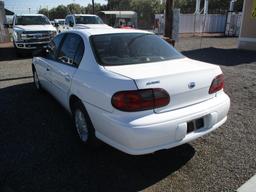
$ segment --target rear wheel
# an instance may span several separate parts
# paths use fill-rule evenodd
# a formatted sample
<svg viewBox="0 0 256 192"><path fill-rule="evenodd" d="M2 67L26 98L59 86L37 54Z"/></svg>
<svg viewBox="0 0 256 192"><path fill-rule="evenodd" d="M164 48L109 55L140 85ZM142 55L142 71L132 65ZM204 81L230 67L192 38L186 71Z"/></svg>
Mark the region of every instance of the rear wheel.
<svg viewBox="0 0 256 192"><path fill-rule="evenodd" d="M88 114L84 106L81 102L77 101L72 105L72 112L74 124L77 134L82 142L88 146L93 148L97 146L98 145L98 141L95 136L95 130L90 119Z"/></svg>

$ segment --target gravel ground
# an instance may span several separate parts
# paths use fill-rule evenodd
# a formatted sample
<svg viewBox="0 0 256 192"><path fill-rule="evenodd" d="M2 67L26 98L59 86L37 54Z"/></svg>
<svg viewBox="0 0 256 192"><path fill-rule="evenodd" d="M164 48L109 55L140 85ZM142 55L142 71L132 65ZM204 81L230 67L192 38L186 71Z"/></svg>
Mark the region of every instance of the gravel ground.
<svg viewBox="0 0 256 192"><path fill-rule="evenodd" d="M236 50L236 38L183 38L175 45L178 49L191 58L220 65L225 75L225 89L232 101L228 121L216 131L193 142L173 149L160 151L153 154L138 156L131 156L118 151L106 145L95 151L88 151L77 139L73 129L70 117L56 101L47 93L38 93L32 85L31 72L31 58L23 59L16 58L12 48L0 49L0 142L0 191L6 192L35 191L139 191L163 191L188 192L211 191L215 192L224 191L234 191L256 173L256 122L255 118L256 108L256 52Z"/></svg>

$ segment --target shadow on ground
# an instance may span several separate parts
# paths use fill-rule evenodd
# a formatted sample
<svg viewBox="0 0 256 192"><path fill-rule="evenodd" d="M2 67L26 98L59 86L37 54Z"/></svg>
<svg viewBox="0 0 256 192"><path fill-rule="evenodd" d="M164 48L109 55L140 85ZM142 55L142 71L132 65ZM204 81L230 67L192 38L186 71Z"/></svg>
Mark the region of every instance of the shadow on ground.
<svg viewBox="0 0 256 192"><path fill-rule="evenodd" d="M29 50L23 53L18 55L13 47L8 47L4 48L0 48L0 61L6 61L17 60L27 58L31 58L32 56L32 52L30 51Z"/></svg>
<svg viewBox="0 0 256 192"><path fill-rule="evenodd" d="M163 179L186 164L194 155L194 148L188 144L169 150L160 151L154 154L139 156L130 156L103 144L102 147L95 151L90 151L83 145L79 142L73 129L70 116L65 111L48 93L39 93L34 89L33 84L29 83L0 89L0 139L1 143L0 148L0 191L6 192L9 191L63 191L138 191L150 186Z"/></svg>
<svg viewBox="0 0 256 192"><path fill-rule="evenodd" d="M256 62L256 51L252 51L236 49L227 49L215 48L212 47L208 48L198 49L194 50L186 51L181 52L186 56L193 59L211 63L219 65L229 66L233 66L248 63Z"/></svg>

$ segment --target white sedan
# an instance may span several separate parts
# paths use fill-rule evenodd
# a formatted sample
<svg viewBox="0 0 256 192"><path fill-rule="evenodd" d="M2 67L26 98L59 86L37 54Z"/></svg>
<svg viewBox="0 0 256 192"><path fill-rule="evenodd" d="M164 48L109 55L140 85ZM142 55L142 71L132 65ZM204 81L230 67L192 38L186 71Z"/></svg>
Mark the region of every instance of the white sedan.
<svg viewBox="0 0 256 192"><path fill-rule="evenodd" d="M41 56L33 58L32 67L36 89L43 88L49 92L73 115L75 128L81 140L88 145L93 145L97 138L110 145L126 153L135 155L151 153L163 149L168 149L191 141L211 132L223 124L226 120L230 105L230 100L223 90L224 84L224 76L219 66L214 65L186 58L158 36L148 32L136 30L110 29L99 29L87 28L70 31L57 35L48 46L47 50L41 52Z"/></svg>

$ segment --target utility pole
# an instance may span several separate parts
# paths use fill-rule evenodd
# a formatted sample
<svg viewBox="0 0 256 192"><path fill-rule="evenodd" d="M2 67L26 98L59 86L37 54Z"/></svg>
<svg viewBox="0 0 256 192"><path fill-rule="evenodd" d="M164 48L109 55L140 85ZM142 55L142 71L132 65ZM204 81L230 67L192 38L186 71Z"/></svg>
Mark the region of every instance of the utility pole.
<svg viewBox="0 0 256 192"><path fill-rule="evenodd" d="M94 0L92 0L92 7L93 11L92 9L94 15L95 13L95 11Z"/></svg>
<svg viewBox="0 0 256 192"><path fill-rule="evenodd" d="M173 23L173 12L174 4L174 0L166 0L165 18L165 31L164 36L168 38L172 39L172 35Z"/></svg>

